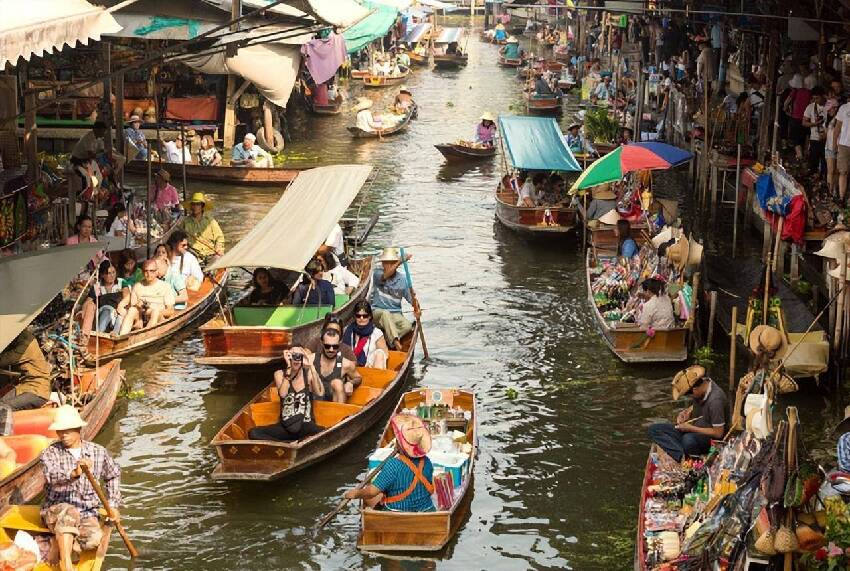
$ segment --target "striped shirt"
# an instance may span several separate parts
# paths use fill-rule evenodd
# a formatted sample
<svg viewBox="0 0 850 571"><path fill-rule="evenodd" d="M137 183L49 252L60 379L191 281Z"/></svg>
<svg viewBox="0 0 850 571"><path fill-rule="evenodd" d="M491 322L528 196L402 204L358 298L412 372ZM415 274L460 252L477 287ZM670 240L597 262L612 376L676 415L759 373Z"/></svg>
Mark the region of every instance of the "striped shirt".
<svg viewBox="0 0 850 571"><path fill-rule="evenodd" d="M403 493L410 485L414 477L410 469L399 458L392 458L387 462L373 481L373 485L381 490L387 498ZM387 504L387 508L396 511L423 512L435 510L430 494L419 481L411 494L401 501ZM429 458L425 457L422 471L423 475L429 482L433 482L433 466ZM420 459L411 459L416 466Z"/></svg>
<svg viewBox="0 0 850 571"><path fill-rule="evenodd" d="M850 472L850 432L848 432L839 437L837 445L838 469L844 472Z"/></svg>
<svg viewBox="0 0 850 571"><path fill-rule="evenodd" d="M70 474L77 467L77 461L69 450L60 442L55 442L41 453L42 468L47 487L46 496L41 508L42 517L49 506L64 503L68 503L78 508L82 518L97 517L97 511L101 503L85 474L73 479ZM104 490L111 506L117 508L121 502L120 479L120 469L103 446L83 440L81 457L91 460L91 471L95 479L105 483Z"/></svg>

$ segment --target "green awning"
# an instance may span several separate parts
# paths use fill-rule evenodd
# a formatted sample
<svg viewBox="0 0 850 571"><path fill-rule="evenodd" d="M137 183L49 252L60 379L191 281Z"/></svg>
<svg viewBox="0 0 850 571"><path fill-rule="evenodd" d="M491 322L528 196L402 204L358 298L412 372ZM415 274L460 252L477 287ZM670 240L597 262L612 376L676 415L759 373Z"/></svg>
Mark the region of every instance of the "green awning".
<svg viewBox="0 0 850 571"><path fill-rule="evenodd" d="M398 10L389 6L379 5L372 5L370 15L344 31L343 36L345 40L347 52L351 54L359 51L373 41L386 35L397 19Z"/></svg>

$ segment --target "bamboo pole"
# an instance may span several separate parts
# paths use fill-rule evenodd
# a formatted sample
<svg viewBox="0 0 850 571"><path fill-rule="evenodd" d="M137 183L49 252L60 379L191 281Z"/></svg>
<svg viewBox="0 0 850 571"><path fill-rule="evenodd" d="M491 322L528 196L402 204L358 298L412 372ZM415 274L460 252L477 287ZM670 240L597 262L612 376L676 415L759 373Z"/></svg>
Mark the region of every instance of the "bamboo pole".
<svg viewBox="0 0 850 571"><path fill-rule="evenodd" d="M762 313L763 313L762 323L766 325L768 316L769 293L770 289L771 267L772 267L771 256L769 253L768 257L765 272Z"/></svg>
<svg viewBox="0 0 850 571"><path fill-rule="evenodd" d="M733 220L732 259L736 257L737 236L738 216L738 204L739 200L740 184L741 162L742 146L739 141L737 145L736 175L735 184L735 198Z"/></svg>
<svg viewBox="0 0 850 571"><path fill-rule="evenodd" d="M183 200L187 200L187 178L186 169L185 152L188 143L185 132L185 125L182 121L180 124L180 136L182 141L181 156L182 191ZM272 136L272 142L274 139Z"/></svg>
<svg viewBox="0 0 850 571"><path fill-rule="evenodd" d="M708 332L706 344L708 347L712 346L715 323L717 304L717 291L715 290L710 292L709 307L709 315Z"/></svg>
<svg viewBox="0 0 850 571"><path fill-rule="evenodd" d="M840 274L838 288L838 295L833 343L834 354L838 354L839 349L842 345L843 322L845 318L845 286L847 275L847 247L845 246L843 259L840 262L839 270Z"/></svg>
<svg viewBox="0 0 850 571"><path fill-rule="evenodd" d="M730 349L729 372L729 394L731 395L734 389L735 379L737 340L737 334L738 306L733 304L732 311L732 322L730 330Z"/></svg>

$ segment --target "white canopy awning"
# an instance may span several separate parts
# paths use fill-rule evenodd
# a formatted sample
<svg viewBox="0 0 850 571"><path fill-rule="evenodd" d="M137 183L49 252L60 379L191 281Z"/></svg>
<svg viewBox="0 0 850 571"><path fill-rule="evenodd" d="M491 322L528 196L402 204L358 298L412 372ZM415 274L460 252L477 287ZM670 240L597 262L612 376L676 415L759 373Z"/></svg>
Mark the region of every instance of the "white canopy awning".
<svg viewBox="0 0 850 571"><path fill-rule="evenodd" d="M0 351L4 350L32 321L44 308L69 282L97 252L106 246L102 243L91 243L72 246L66 246L36 251L18 256L0 257L0 338Z"/></svg>
<svg viewBox="0 0 850 571"><path fill-rule="evenodd" d="M458 5L445 2L438 0L417 0L419 4L437 9L452 11L458 9Z"/></svg>
<svg viewBox="0 0 850 571"><path fill-rule="evenodd" d="M370 174L372 167L368 165L336 165L316 168L302 172L289 186L279 201L263 219L235 246L211 266L207 270L231 267L267 267L301 271L325 240L358 193Z"/></svg>
<svg viewBox="0 0 850 571"><path fill-rule="evenodd" d="M65 45L74 46L77 41L86 44L91 40L99 40L102 34L117 33L122 27L103 7L96 7L84 0L0 0L0 69L4 68L7 62L15 65L20 57L27 61L34 55L39 56L54 49L61 50Z"/></svg>
<svg viewBox="0 0 850 571"><path fill-rule="evenodd" d="M302 18L307 17L315 18L319 23L324 23L345 28L350 26L367 16L370 12L367 8L353 0L287 0L268 9L269 13L285 16ZM243 14L252 11L265 7L270 4L272 0L242 0ZM206 0L229 11L231 4L230 0Z"/></svg>
<svg viewBox="0 0 850 571"><path fill-rule="evenodd" d="M391 7L396 9L399 11L403 11L408 8L413 4L413 0L370 0L374 4L379 4Z"/></svg>

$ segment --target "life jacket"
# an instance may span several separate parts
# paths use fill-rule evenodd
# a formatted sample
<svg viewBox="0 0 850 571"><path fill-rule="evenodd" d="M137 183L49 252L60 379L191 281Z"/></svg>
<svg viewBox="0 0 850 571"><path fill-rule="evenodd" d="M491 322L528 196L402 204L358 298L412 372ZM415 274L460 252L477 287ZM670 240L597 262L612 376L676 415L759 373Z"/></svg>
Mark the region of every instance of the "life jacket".
<svg viewBox="0 0 850 571"><path fill-rule="evenodd" d="M414 474L411 482L407 489L400 493L390 497L386 497L381 501L385 505L395 503L402 501L412 494L420 482L425 488L429 495L434 492L434 485L426 479L423 473L425 462L425 458L420 458L417 466L406 455L400 454L398 457L408 468Z"/></svg>

